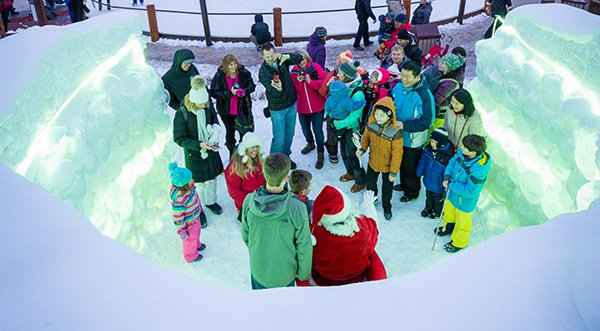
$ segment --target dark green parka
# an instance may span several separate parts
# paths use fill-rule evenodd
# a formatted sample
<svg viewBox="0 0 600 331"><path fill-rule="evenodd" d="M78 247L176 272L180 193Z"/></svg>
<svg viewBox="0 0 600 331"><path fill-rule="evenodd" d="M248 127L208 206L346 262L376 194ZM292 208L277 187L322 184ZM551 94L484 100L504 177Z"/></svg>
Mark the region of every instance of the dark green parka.
<svg viewBox="0 0 600 331"><path fill-rule="evenodd" d="M195 59L194 55L190 49L180 49L175 52L173 59L173 62L170 69L162 76L163 83L165 88L170 93L170 99L169 106L177 111L183 104L184 97L189 93L191 86L190 84L191 78L199 74L197 68L192 64L187 72L181 69L181 64L186 60Z"/></svg>
<svg viewBox="0 0 600 331"><path fill-rule="evenodd" d="M290 53L290 58L279 64L279 60L275 60L278 64L277 69L265 63L264 61L259 71L259 82L265 87L269 110L276 111L288 108L295 104L297 99L296 93L290 73L289 66L299 64L303 59L301 55L296 53ZM278 75L282 83L282 91L279 91L271 86L271 82L276 74Z"/></svg>

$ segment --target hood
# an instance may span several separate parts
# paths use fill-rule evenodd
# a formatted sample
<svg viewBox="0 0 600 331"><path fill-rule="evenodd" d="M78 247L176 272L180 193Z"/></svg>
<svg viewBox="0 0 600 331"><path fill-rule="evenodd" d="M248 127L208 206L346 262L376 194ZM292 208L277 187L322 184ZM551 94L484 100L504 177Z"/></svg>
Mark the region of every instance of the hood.
<svg viewBox="0 0 600 331"><path fill-rule="evenodd" d="M345 84L338 80L334 80L331 84L329 88L329 92L330 96L337 100L340 99L347 97L348 93L348 88Z"/></svg>
<svg viewBox="0 0 600 331"><path fill-rule="evenodd" d="M391 121L392 125L396 126L396 112L394 104L394 100L391 97L387 96L376 102L374 106L368 121L371 122L375 123L375 109L378 105L381 106L385 107L391 110L392 111L392 115L390 120L385 126L389 125Z"/></svg>
<svg viewBox="0 0 600 331"><path fill-rule="evenodd" d="M321 44L325 44L325 41L318 37L316 32L314 32L310 35L309 40L309 44L317 45Z"/></svg>
<svg viewBox="0 0 600 331"><path fill-rule="evenodd" d="M474 165L472 164L477 163L485 170L483 171L489 172L491 165L490 159L491 159L490 155L486 152L483 153L479 156L471 160L467 161L466 160L464 154L462 153L462 149L458 149L457 153L455 154L459 154L459 158L461 158L465 160L465 164L468 165Z"/></svg>
<svg viewBox="0 0 600 331"><path fill-rule="evenodd" d="M175 53L173 57L173 62L171 66L171 69L175 71L177 73L183 73L183 71L181 68L181 63L187 60L191 59L195 59L195 57L192 51L188 49L180 49L175 52Z"/></svg>
<svg viewBox="0 0 600 331"><path fill-rule="evenodd" d="M254 20L257 24L259 22L263 22L263 15L261 14L256 14L255 13Z"/></svg>
<svg viewBox="0 0 600 331"><path fill-rule="evenodd" d="M375 71L377 71L380 73L380 77L381 77L378 82L374 83L373 82L374 86L380 86L388 82L390 78L390 74L388 70L384 68L379 68Z"/></svg>
<svg viewBox="0 0 600 331"><path fill-rule="evenodd" d="M262 186L256 190L249 206L250 210L256 215L262 218L272 218L279 217L287 211L290 200L292 196L287 187L280 193L276 194L271 193L266 190L265 186Z"/></svg>
<svg viewBox="0 0 600 331"><path fill-rule="evenodd" d="M363 83L362 78L360 74L357 74L356 77L350 82L346 83L347 88L352 90L355 88L361 86L363 86ZM357 73L358 73L358 67L357 69Z"/></svg>

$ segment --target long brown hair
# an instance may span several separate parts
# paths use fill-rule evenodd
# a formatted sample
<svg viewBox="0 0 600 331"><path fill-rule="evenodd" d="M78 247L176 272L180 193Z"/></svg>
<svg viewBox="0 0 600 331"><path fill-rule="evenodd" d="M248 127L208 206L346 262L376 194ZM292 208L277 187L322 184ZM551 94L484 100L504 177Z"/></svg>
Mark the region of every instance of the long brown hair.
<svg viewBox="0 0 600 331"><path fill-rule="evenodd" d="M230 162L231 164L231 173L234 174L234 173L239 177L243 179L247 179L248 175L255 171L258 171L258 166L260 164L262 168L263 160L261 157L261 152L260 149L256 159L251 159L253 158L248 157L248 161L245 163L242 162L242 157L237 151L234 153ZM255 147L251 146L250 148Z"/></svg>
<svg viewBox="0 0 600 331"><path fill-rule="evenodd" d="M231 54L228 54L224 56L219 67L225 74L228 74L228 67L230 63L235 62L237 65L237 71L239 72L241 65L237 59Z"/></svg>

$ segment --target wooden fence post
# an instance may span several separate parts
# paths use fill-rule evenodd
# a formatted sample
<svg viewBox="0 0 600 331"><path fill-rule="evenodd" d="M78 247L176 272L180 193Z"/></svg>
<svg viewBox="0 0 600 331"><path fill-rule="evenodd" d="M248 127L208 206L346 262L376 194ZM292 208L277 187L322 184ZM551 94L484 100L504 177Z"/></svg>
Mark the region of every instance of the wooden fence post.
<svg viewBox="0 0 600 331"><path fill-rule="evenodd" d="M407 22L410 22L411 14L411 0L403 0L403 5L406 11L406 16Z"/></svg>
<svg viewBox="0 0 600 331"><path fill-rule="evenodd" d="M157 20L155 6L154 4L150 4L146 6L150 32L151 40L153 42L155 42L159 40L159 34Z"/></svg>
<svg viewBox="0 0 600 331"><path fill-rule="evenodd" d="M274 7L273 10L274 32L274 38L275 46L282 46L283 44L282 31L282 9L279 7Z"/></svg>
<svg viewBox="0 0 600 331"><path fill-rule="evenodd" d="M458 14L457 21L461 26L463 23L464 15L466 3L466 0L460 0L459 9Z"/></svg>
<svg viewBox="0 0 600 331"><path fill-rule="evenodd" d="M43 0L34 0L34 6L37 18L38 25L40 26L44 26L48 24L48 21L44 4Z"/></svg>
<svg viewBox="0 0 600 331"><path fill-rule="evenodd" d="M206 5L206 0L199 0L200 4L203 23L205 37L205 41L207 46L212 46L212 40L208 18L207 6Z"/></svg>

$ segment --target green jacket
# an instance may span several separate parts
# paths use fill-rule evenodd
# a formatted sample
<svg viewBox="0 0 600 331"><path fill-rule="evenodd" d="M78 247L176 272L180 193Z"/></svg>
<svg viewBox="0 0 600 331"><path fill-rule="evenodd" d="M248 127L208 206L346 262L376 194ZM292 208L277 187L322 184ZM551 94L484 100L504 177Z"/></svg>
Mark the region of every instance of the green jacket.
<svg viewBox="0 0 600 331"><path fill-rule="evenodd" d="M290 58L287 60L281 63L277 59L278 65L276 69L268 65L263 60L263 63L259 70L259 81L265 88L269 111L275 111L282 110L293 106L297 100L297 96L290 73L289 66L295 65L299 63L303 60L302 56L296 53L290 53ZM271 82L276 74L278 75L282 83L282 91L279 91L271 86Z"/></svg>
<svg viewBox="0 0 600 331"><path fill-rule="evenodd" d="M284 287L297 277L301 280L307 280L311 277L312 255L312 245L309 227L309 220L306 206L299 199L293 199L291 193L286 189L279 194L269 193L263 185L245 198L242 209L242 238L248 248L249 252L251 274L259 283L268 288Z"/></svg>
<svg viewBox="0 0 600 331"><path fill-rule="evenodd" d="M162 77L164 87L169 93L170 97L169 106L175 110L179 109L183 104L184 97L189 93L191 86L191 78L199 73L196 67L192 64L190 68L187 72L181 69L181 63L187 60L195 58L193 53L188 49L180 49L175 52L171 67Z"/></svg>

